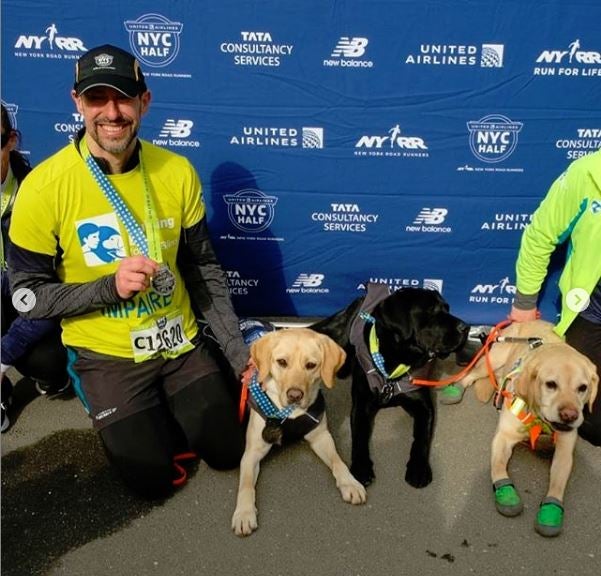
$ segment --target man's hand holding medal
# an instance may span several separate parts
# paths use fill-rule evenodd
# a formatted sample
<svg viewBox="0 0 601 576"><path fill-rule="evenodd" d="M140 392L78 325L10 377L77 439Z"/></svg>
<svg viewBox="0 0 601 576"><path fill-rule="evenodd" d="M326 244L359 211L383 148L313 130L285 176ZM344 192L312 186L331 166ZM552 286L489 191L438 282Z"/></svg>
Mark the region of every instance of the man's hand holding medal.
<svg viewBox="0 0 601 576"><path fill-rule="evenodd" d="M175 278L173 274L166 265L160 264L145 256L139 255L135 256L127 257L120 261L118 269L115 275L117 292L121 298L126 299L133 297L136 293L145 291L151 286L155 291L164 296L172 294L175 284Z"/></svg>

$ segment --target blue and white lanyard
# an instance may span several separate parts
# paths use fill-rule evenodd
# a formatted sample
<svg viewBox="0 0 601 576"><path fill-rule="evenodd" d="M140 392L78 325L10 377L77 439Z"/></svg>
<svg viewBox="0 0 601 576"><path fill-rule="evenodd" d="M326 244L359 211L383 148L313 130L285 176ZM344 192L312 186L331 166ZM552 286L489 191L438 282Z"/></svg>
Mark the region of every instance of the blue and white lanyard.
<svg viewBox="0 0 601 576"><path fill-rule="evenodd" d="M144 255L148 257L148 243L144 232L141 226L135 219L119 194L95 161L91 154L87 154L86 163L92 175L107 199L108 199L120 220L123 224L133 242Z"/></svg>

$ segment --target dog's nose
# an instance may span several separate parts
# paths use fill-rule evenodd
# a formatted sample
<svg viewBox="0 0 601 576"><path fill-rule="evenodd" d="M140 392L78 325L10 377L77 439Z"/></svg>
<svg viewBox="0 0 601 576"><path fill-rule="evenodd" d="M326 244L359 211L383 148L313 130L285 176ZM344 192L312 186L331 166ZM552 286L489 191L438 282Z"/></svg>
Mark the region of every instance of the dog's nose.
<svg viewBox="0 0 601 576"><path fill-rule="evenodd" d="M571 423L577 420L579 416L579 411L575 407L571 406L565 406L560 408L559 413L560 420L564 423Z"/></svg>
<svg viewBox="0 0 601 576"><path fill-rule="evenodd" d="M297 388L290 388L287 392L287 397L288 401L292 404L298 403L303 397L303 391Z"/></svg>

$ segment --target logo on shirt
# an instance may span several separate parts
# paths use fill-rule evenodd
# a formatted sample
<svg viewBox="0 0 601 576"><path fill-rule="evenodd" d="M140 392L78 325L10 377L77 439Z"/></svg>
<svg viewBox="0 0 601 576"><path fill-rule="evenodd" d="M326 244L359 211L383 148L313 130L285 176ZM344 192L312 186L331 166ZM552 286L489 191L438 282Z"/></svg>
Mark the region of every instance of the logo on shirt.
<svg viewBox="0 0 601 576"><path fill-rule="evenodd" d="M88 267L98 266L118 261L126 256L125 245L119 229L116 215L113 212L76 222L77 233L85 262Z"/></svg>

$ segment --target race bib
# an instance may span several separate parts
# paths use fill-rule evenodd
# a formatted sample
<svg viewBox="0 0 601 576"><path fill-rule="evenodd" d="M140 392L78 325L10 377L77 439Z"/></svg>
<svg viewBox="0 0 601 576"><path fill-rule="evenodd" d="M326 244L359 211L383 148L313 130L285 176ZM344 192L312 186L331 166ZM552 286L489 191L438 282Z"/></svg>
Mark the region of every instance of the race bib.
<svg viewBox="0 0 601 576"><path fill-rule="evenodd" d="M166 358L174 358L190 350L194 347L188 339L183 328L183 316L175 313L147 323L129 333L135 362L141 362L153 357L160 355Z"/></svg>

